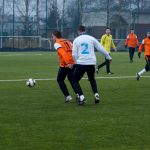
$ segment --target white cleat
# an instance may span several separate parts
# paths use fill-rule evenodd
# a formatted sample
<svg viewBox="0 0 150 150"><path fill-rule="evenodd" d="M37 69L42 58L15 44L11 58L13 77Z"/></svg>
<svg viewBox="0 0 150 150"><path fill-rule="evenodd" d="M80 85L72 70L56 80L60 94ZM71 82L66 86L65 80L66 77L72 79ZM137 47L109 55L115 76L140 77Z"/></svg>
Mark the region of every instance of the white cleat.
<svg viewBox="0 0 150 150"><path fill-rule="evenodd" d="M94 97L95 95L95 104L98 104L100 101L100 97L98 93L95 93Z"/></svg>
<svg viewBox="0 0 150 150"><path fill-rule="evenodd" d="M79 98L78 104L80 105L84 105L86 103L86 99L85 99L84 95L81 95Z"/></svg>
<svg viewBox="0 0 150 150"><path fill-rule="evenodd" d="M72 98L70 95L66 97L65 102L66 103L67 103L71 102Z"/></svg>

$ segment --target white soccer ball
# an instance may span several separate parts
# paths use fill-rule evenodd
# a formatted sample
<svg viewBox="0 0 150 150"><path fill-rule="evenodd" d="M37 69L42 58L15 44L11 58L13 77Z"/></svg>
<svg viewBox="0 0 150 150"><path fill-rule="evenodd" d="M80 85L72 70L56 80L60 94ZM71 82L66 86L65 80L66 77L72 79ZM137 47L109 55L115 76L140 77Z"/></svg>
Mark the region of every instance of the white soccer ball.
<svg viewBox="0 0 150 150"><path fill-rule="evenodd" d="M26 81L26 85L29 87L34 87L36 83L36 80L31 78Z"/></svg>

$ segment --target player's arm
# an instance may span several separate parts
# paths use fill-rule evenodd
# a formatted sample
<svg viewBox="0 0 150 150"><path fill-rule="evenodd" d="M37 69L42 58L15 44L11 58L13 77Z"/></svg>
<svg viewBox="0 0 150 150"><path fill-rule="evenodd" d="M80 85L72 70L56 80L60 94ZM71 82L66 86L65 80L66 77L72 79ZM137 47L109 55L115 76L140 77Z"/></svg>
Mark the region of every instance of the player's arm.
<svg viewBox="0 0 150 150"><path fill-rule="evenodd" d="M117 51L116 47L112 38L111 47L116 51Z"/></svg>
<svg viewBox="0 0 150 150"><path fill-rule="evenodd" d="M103 35L100 41L101 45L104 45L106 37L107 36Z"/></svg>
<svg viewBox="0 0 150 150"><path fill-rule="evenodd" d="M137 36L136 37L136 46L139 47L139 42Z"/></svg>
<svg viewBox="0 0 150 150"><path fill-rule="evenodd" d="M144 47L145 42L144 39L139 47L138 54L139 59L141 56L141 54Z"/></svg>
<svg viewBox="0 0 150 150"><path fill-rule="evenodd" d="M95 48L101 53L103 54L106 59L111 61L112 59L109 54L102 45L103 44L100 44L97 40L93 38Z"/></svg>
<svg viewBox="0 0 150 150"><path fill-rule="evenodd" d="M74 59L75 63L77 61L78 57L78 48L75 40L73 43L73 48L72 55Z"/></svg>

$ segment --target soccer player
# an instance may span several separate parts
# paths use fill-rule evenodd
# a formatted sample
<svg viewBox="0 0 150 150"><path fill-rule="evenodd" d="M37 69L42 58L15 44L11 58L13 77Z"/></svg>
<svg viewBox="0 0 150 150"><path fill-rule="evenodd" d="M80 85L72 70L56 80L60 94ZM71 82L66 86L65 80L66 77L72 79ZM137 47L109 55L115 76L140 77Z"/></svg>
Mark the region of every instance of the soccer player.
<svg viewBox="0 0 150 150"><path fill-rule="evenodd" d="M116 52L117 50L114 44L111 33L111 29L110 28L106 28L106 34L103 35L101 39L101 43L107 51L109 54L109 56L111 52L111 48L113 48ZM98 73L100 68L101 68L106 65L106 70L107 74L113 74L110 70L110 61L105 58L105 62L101 63L103 64L98 65L97 70L96 68L97 75Z"/></svg>
<svg viewBox="0 0 150 150"><path fill-rule="evenodd" d="M141 53L144 48L145 54L146 64L145 68L141 70L141 71L137 73L137 80L139 80L141 76L142 75L146 72L150 71L150 30L148 31L147 32L147 37L143 39L142 44L140 45L138 54L139 58L141 57Z"/></svg>
<svg viewBox="0 0 150 150"><path fill-rule="evenodd" d="M67 77L71 85L74 90L75 93L77 94L75 91L73 84L72 79L74 68L74 60L72 56L72 43L68 40L62 38L61 32L57 31L54 31L52 35L53 40L55 41L54 48L57 50L60 62L60 66L57 77L57 81L61 90L66 98L65 101L66 102L70 102L72 99L71 95L69 93L66 85L64 81L66 77Z"/></svg>
<svg viewBox="0 0 150 150"><path fill-rule="evenodd" d="M79 36L74 40L73 45L73 54L72 52L75 62L76 65L75 70L73 76L74 87L79 95L79 105L83 105L85 102L85 97L81 88L79 82L85 73L87 73L94 95L95 99L95 103L99 103L100 101L100 97L98 93L97 86L95 78L95 72L96 58L95 54L94 49L95 48L103 54L108 61L110 61L112 60L109 54L99 42L93 37L86 34L85 30L86 30L84 26L80 26L78 30Z"/></svg>
<svg viewBox="0 0 150 150"><path fill-rule="evenodd" d="M131 33L129 34L128 35L125 42L125 48L127 48L128 46L129 50L130 63L133 63L133 59L136 46L138 49L139 45L139 42L137 36L134 31L134 29L131 29Z"/></svg>

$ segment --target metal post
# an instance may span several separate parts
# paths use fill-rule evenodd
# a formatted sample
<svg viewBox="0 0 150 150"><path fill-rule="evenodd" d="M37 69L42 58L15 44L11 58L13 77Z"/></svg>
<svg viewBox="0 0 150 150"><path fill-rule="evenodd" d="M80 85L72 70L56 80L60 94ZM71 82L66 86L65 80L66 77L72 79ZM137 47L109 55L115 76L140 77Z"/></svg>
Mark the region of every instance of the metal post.
<svg viewBox="0 0 150 150"><path fill-rule="evenodd" d="M2 7L0 8L1 16L1 49L2 47L2 23L3 25L2 20Z"/></svg>
<svg viewBox="0 0 150 150"><path fill-rule="evenodd" d="M65 0L63 0L63 4L62 15L61 27L61 31L63 35L64 29L64 17L65 5Z"/></svg>
<svg viewBox="0 0 150 150"><path fill-rule="evenodd" d="M78 9L78 27L80 24L80 0L77 0L78 4L77 3Z"/></svg>
<svg viewBox="0 0 150 150"><path fill-rule="evenodd" d="M15 22L15 12L14 8L15 4L14 6L15 0L13 0L13 49L14 47L14 34L15 28L14 24Z"/></svg>
<svg viewBox="0 0 150 150"><path fill-rule="evenodd" d="M48 28L47 24L48 22L47 21L48 17L47 12L48 9L47 4L47 0L46 0L46 39L48 37L48 33L47 32L48 32Z"/></svg>
<svg viewBox="0 0 150 150"><path fill-rule="evenodd" d="M107 23L106 24L108 28L110 25L110 19L109 21L110 17L110 0L107 0Z"/></svg>
<svg viewBox="0 0 150 150"><path fill-rule="evenodd" d="M3 1L1 9L1 47L0 48L4 47L3 46L3 38L2 40L3 33L3 29L4 15L4 0Z"/></svg>

